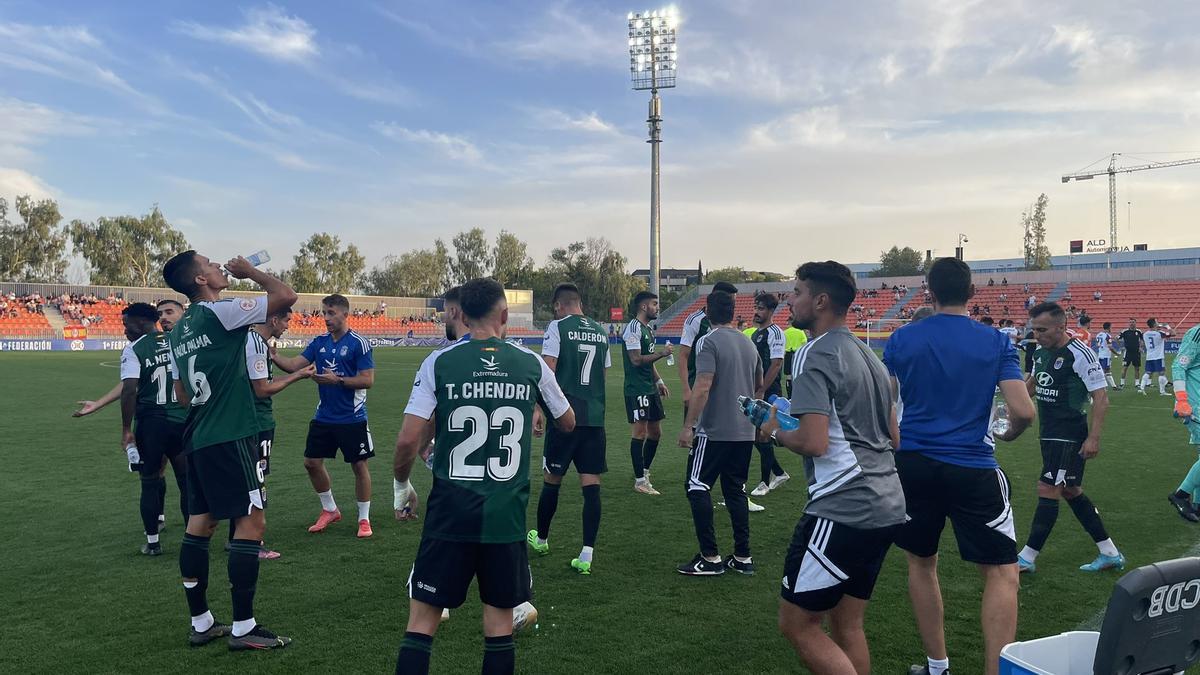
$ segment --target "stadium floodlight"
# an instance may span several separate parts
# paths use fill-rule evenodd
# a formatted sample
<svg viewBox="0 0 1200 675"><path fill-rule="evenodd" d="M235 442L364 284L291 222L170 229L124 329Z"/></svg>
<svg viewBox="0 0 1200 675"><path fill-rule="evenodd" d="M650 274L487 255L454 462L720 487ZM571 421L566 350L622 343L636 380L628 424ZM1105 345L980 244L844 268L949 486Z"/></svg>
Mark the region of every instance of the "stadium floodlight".
<svg viewBox="0 0 1200 675"><path fill-rule="evenodd" d="M674 5L660 10L629 13L627 18L630 71L633 89L637 91L651 90L648 119L649 137L647 141L652 147L650 286L650 290L658 295L660 272L660 152L662 117L658 89L674 88L676 84L678 50L677 39L678 15Z"/></svg>

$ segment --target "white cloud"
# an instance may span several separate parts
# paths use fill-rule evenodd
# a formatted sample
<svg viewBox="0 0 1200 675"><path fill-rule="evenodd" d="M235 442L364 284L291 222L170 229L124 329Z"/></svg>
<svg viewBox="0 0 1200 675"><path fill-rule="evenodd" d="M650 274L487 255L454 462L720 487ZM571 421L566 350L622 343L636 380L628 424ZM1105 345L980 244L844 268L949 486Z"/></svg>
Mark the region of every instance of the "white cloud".
<svg viewBox="0 0 1200 675"><path fill-rule="evenodd" d="M752 127L749 132L749 140L752 146L764 148L783 146L836 146L846 141L849 135L842 123L839 109L834 106L825 106L812 108L787 115L777 120Z"/></svg>
<svg viewBox="0 0 1200 675"><path fill-rule="evenodd" d="M494 42L490 47L512 58L549 68L565 65L609 66L627 63L626 45L620 37L625 33L616 33L625 22L622 14L604 12L585 15L581 7L565 2L557 2L541 14L521 19L515 37Z"/></svg>
<svg viewBox="0 0 1200 675"><path fill-rule="evenodd" d="M274 60L286 62L306 62L318 56L320 51L316 42L316 29L299 17L286 14L282 9L274 5L244 10L244 23L235 27L225 27L201 24L193 22L177 22L173 27L177 32L197 39L223 43L253 52Z"/></svg>
<svg viewBox="0 0 1200 675"><path fill-rule="evenodd" d="M574 114L558 109L535 108L531 110L536 118L539 125L556 130L575 131L580 131L603 134L615 134L619 133L615 126L602 118L596 111Z"/></svg>
<svg viewBox="0 0 1200 675"><path fill-rule="evenodd" d="M16 168L0 166L0 197L14 197L20 195L29 195L37 199L48 198L56 198L60 192L52 187L40 177Z"/></svg>
<svg viewBox="0 0 1200 675"><path fill-rule="evenodd" d="M373 130L387 138L395 141L423 145L433 148L440 153L453 160L465 162L471 164L479 164L483 158L483 153L471 142L463 137L422 129L413 130L391 122L375 122L370 126Z"/></svg>

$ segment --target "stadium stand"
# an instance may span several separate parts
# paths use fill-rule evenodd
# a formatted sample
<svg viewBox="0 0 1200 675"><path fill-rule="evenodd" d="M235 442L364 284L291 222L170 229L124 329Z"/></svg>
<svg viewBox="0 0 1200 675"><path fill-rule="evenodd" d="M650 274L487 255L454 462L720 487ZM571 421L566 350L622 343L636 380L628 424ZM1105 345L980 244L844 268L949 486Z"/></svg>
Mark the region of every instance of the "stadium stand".
<svg viewBox="0 0 1200 675"><path fill-rule="evenodd" d="M1131 317L1136 319L1139 327L1145 331L1145 319L1153 317L1159 322L1171 325L1176 336L1182 336L1183 332L1200 321L1197 309L1200 305L1200 281L1145 281L1141 282L1071 283L1068 287L1071 299L1059 298L1058 302L1066 307L1074 306L1079 311L1085 311L1093 320L1093 332L1106 321L1122 329ZM1100 300L1095 299L1095 292L1101 293Z"/></svg>
<svg viewBox="0 0 1200 675"><path fill-rule="evenodd" d="M13 293L0 296L0 335L22 338L42 338L51 337L53 330L45 315L45 303L43 298L36 294L19 296Z"/></svg>

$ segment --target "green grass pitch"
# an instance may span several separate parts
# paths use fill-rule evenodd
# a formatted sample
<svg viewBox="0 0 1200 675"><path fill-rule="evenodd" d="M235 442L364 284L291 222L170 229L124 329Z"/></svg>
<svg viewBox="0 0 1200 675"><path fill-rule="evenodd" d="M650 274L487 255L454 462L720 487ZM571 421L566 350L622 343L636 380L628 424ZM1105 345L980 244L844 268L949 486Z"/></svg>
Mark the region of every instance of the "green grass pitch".
<svg viewBox="0 0 1200 675"><path fill-rule="evenodd" d="M391 515L391 453L413 377L427 350L378 349L376 381L367 401L378 458L372 461L374 538L359 542L351 517L317 536L305 531L320 508L302 468L302 447L315 401L315 386L303 382L276 397L278 426L270 479L267 542L284 557L262 564L255 612L264 625L296 640L288 649L275 653L229 654L221 642L198 650L186 647L188 622L177 566L181 527L173 481L168 480L168 529L163 533L164 557L142 558L137 479L125 466L116 404L90 418L71 419L75 401L103 394L117 379L117 353L5 353L0 359L6 389L0 399L5 465L0 491L4 508L3 567L0 582L6 628L0 635L5 672L229 672L250 667L256 672L391 672L407 617L405 582L420 535L420 524L398 524ZM674 444L681 421L675 368L659 368L676 396L668 399L663 441L653 471L660 498L634 494L622 400L620 356L616 350L608 382L609 473L604 477L603 516L592 577L579 577L567 566L581 544L578 479L568 475L551 535L551 556L531 559L540 625L517 635L517 670L529 673L798 673L797 659L774 625L784 553L805 500L800 457L780 455L793 480L760 501L768 510L750 516L756 577L683 578L673 570L697 551L683 485L687 452ZM1183 426L1171 418L1171 400L1154 392L1144 398L1131 389L1115 393L1099 457L1089 464L1086 487L1132 566L1180 556L1196 545L1200 530L1177 517L1164 500L1194 459ZM1071 630L1095 618L1105 603L1117 574L1088 575L1075 569L1097 551L1066 508L1033 577L1021 578L1019 640ZM907 598L903 555L892 549L868 613L867 629L877 673L900 673L924 657ZM958 558L948 527L940 566L953 671L960 675L980 672L979 575ZM477 672L481 658L480 605L474 592L436 636L432 664L435 673ZM1023 543L1036 499L1034 487L1040 462L1034 432L997 452L1013 483L1018 538ZM218 619L230 619L222 526L214 538L209 602ZM335 496L344 512L354 513L352 473L339 459L329 463ZM541 440L533 443L529 526L533 527L539 480ZM723 554L732 546L724 509L715 518ZM412 482L427 496L430 474L418 464Z"/></svg>

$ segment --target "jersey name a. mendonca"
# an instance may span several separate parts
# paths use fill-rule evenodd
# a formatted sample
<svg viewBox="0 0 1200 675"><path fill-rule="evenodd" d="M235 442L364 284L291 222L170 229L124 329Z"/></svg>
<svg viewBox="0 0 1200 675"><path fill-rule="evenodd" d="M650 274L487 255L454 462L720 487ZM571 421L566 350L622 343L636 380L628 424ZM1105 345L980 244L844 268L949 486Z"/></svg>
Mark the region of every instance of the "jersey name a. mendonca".
<svg viewBox="0 0 1200 675"><path fill-rule="evenodd" d="M125 347L122 353L120 368L121 380L138 379L135 414L137 418L164 417L172 421L181 422L186 418L186 410L177 403L170 367L170 347L166 335L161 332L153 332L142 336Z"/></svg>
<svg viewBox="0 0 1200 675"><path fill-rule="evenodd" d="M611 366L609 339L601 326L590 318L579 315L571 315L552 322L545 332L541 355L557 359L554 376L575 413L577 427L603 427L605 422L606 368Z"/></svg>
<svg viewBox="0 0 1200 675"><path fill-rule="evenodd" d="M554 420L566 413L570 406L545 362L531 351L497 338L457 342L426 357L418 372L405 414L435 420L434 481L425 512L424 537L454 541L486 543L510 543L525 539L525 517L529 494L529 464L534 406L541 397Z"/></svg>
<svg viewBox="0 0 1200 675"><path fill-rule="evenodd" d="M265 322L268 298L262 297L192 303L168 336L171 349L170 356L172 367L180 378L191 401L188 450L196 450L226 442L255 436L258 432L255 399L246 370L246 332L251 324Z"/></svg>

